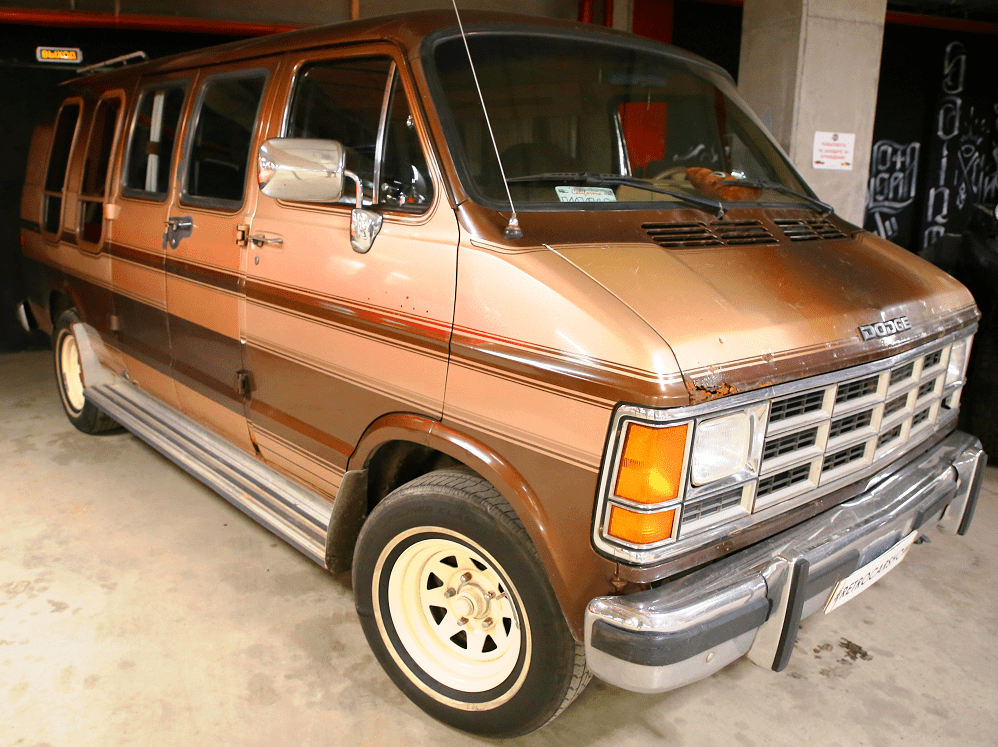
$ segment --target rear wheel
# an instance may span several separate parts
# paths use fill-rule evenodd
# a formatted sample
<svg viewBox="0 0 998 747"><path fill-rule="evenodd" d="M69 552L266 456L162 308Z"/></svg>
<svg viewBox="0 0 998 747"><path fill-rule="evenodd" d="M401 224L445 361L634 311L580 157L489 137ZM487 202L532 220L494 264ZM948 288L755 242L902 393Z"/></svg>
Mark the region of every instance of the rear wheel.
<svg viewBox="0 0 998 747"><path fill-rule="evenodd" d="M481 735L510 737L532 732L559 714L582 690L589 679L582 648L571 635L534 548L514 512L491 484L474 474L448 470L427 474L396 490L375 508L359 536L354 566L354 587L362 626L377 658L398 686L425 712L455 727Z"/></svg>
<svg viewBox="0 0 998 747"><path fill-rule="evenodd" d="M61 400L68 418L75 427L84 433L95 434L120 428L119 424L87 400L84 393L85 385L77 340L73 332L72 325L80 321L79 317L73 309L62 312L56 323L53 334L53 345L55 372Z"/></svg>

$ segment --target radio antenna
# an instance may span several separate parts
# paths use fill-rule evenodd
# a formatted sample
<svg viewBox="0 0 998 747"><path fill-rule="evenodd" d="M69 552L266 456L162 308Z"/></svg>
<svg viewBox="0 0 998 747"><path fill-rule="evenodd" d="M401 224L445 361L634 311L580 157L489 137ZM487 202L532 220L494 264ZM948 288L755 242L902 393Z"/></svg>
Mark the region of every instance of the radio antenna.
<svg viewBox="0 0 998 747"><path fill-rule="evenodd" d="M453 5L463 43L465 47L479 99L481 104L487 127L499 166L500 172L509 202L512 214L503 232L504 237L511 240L522 238L523 233L518 220L498 148L477 75L470 50L457 5L456 0L452 0Z"/></svg>

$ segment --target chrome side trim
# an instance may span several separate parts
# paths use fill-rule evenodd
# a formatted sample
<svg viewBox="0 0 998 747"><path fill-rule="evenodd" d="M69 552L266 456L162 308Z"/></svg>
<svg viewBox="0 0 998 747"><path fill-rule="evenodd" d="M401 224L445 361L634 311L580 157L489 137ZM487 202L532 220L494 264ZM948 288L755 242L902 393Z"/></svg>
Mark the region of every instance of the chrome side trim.
<svg viewBox="0 0 998 747"><path fill-rule="evenodd" d="M182 414L158 401L128 382L120 380L112 383L101 383L85 387L85 397L121 424L190 474L214 490L236 507L286 541L321 566L326 567L325 543L332 510L332 504L281 475Z"/></svg>

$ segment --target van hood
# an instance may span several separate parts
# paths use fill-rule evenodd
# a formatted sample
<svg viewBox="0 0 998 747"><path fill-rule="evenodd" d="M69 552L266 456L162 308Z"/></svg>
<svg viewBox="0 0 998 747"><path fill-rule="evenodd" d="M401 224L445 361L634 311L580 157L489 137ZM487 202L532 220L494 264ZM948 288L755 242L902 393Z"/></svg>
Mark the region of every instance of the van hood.
<svg viewBox="0 0 998 747"><path fill-rule="evenodd" d="M668 249L649 243L548 246L614 295L654 329L672 349L694 403L724 395L832 371L899 353L975 322L980 316L968 291L956 281L916 255L864 231L849 239L763 245ZM907 322L880 328L881 333L906 326L910 327L864 341L860 326L904 318Z"/></svg>

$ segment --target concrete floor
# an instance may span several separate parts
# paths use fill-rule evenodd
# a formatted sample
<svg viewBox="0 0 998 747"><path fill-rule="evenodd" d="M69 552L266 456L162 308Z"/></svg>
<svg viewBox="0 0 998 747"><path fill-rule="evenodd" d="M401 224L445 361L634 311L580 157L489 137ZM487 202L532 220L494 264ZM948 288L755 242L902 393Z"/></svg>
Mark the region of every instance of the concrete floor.
<svg viewBox="0 0 998 747"><path fill-rule="evenodd" d="M0 745L104 745L444 745L490 744L447 728L426 716L399 693L370 654L355 616L348 579L331 577L129 434L93 437L76 432L61 413L47 352L0 356ZM741 660L713 677L679 691L653 696L628 693L596 681L556 723L511 745L803 746L986 745L998 744L998 592L998 470L991 468L974 525L967 539L930 533L932 543L915 547L899 568L834 614L805 620L790 668L778 675Z"/></svg>

